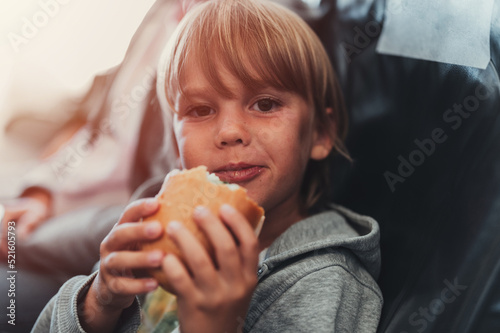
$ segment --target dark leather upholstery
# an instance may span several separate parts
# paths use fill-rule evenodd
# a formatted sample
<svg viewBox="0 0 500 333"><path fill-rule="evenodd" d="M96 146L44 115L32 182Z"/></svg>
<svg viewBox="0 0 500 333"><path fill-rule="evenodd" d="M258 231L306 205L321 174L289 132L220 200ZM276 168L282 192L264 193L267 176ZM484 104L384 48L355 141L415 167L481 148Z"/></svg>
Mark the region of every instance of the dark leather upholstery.
<svg viewBox="0 0 500 333"><path fill-rule="evenodd" d="M335 181L333 194L338 202L358 212L373 216L381 225L383 266L379 283L385 297L385 304L379 331L391 333L434 332L500 332L500 83L497 69L500 64L500 1L495 0L491 31L491 60L486 70L401 57L376 54L375 49L380 32L376 23L383 23L385 1L359 1L322 1L325 17L311 23L326 45L341 79L351 122L347 145L354 160L352 165L339 158L332 169ZM385 172L392 172L393 189L385 178ZM361 38L360 30L369 38ZM410 166L410 160L418 166Z"/></svg>

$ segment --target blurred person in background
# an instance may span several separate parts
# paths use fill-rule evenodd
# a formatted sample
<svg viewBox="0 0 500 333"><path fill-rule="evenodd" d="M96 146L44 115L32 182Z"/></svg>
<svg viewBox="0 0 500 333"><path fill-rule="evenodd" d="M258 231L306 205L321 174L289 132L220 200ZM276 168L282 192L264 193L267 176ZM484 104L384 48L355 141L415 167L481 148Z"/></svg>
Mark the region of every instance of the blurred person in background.
<svg viewBox="0 0 500 333"><path fill-rule="evenodd" d="M175 0L157 0L144 19L133 38L122 63L103 74L96 76L91 87L79 103L65 111L78 115L56 134L39 157L39 164L22 178L19 197L1 201L5 212L2 218L2 236L0 242L2 275L7 274L7 222L16 221L16 298L17 313L16 326L7 325L7 316L0 323L0 330L7 327L24 333L30 329L42 308L63 282L72 276L80 274L88 274L99 257L99 244L112 227L132 194L144 181L155 176L162 177L172 168L168 141L170 136L163 133L163 121L155 93L156 79L156 65L163 46L183 14L183 2ZM6 295L9 283L4 275L1 279ZM9 298L2 297L2 307L8 307Z"/></svg>

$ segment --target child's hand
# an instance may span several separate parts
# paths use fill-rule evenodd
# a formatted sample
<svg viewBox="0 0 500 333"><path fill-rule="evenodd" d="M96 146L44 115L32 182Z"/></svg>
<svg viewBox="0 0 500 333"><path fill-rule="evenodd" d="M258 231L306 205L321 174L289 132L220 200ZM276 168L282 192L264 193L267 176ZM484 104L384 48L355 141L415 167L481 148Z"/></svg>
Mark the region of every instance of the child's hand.
<svg viewBox="0 0 500 333"><path fill-rule="evenodd" d="M164 255L160 250L146 252L137 250L137 243L159 238L164 233L160 223L135 223L144 217L154 214L158 209L158 201L149 199L136 201L127 207L119 221L103 241L100 248L100 254L101 258L99 271L89 290L84 302L83 309L80 313L80 318L85 329L91 332L103 332L112 330L122 311L132 304L136 295L154 290L159 285L154 278L135 278L131 272L135 269L139 269L159 267Z"/></svg>
<svg viewBox="0 0 500 333"><path fill-rule="evenodd" d="M200 228L204 231L215 250L216 263L213 262L207 252L192 234L180 224L170 223L167 231L183 253L187 262L187 267L176 257L168 254L163 261L163 270L171 283L177 296L179 321L182 332L236 332L242 328L251 297L257 282L256 272L257 268L259 247L257 237L245 217L229 205L223 205L220 210L219 218L208 210L199 206L195 211L194 217Z"/></svg>

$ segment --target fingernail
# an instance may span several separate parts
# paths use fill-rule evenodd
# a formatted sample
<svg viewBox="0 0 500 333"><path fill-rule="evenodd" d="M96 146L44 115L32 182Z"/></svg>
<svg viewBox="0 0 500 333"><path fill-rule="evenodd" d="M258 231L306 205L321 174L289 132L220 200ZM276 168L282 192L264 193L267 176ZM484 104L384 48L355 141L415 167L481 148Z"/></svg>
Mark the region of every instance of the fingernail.
<svg viewBox="0 0 500 333"><path fill-rule="evenodd" d="M158 285L157 281L154 280L150 280L145 282L145 285L148 290L153 290L157 288L158 286Z"/></svg>
<svg viewBox="0 0 500 333"><path fill-rule="evenodd" d="M151 199L147 199L145 205L146 203L147 208L150 209L154 209L158 204L158 202L156 198L149 198Z"/></svg>
<svg viewBox="0 0 500 333"><path fill-rule="evenodd" d="M194 209L193 214L196 217L202 217L207 215L209 211L208 210L206 207L202 206L198 206Z"/></svg>
<svg viewBox="0 0 500 333"><path fill-rule="evenodd" d="M236 212L235 208L228 204L224 204L220 206L220 211L224 213L232 214Z"/></svg>
<svg viewBox="0 0 500 333"><path fill-rule="evenodd" d="M161 231L161 226L159 222L149 222L145 229L146 235L152 237L158 235Z"/></svg>
<svg viewBox="0 0 500 333"><path fill-rule="evenodd" d="M155 251L148 254L148 258L149 262L154 263L159 263L161 260L163 256L162 252L158 251Z"/></svg>
<svg viewBox="0 0 500 333"><path fill-rule="evenodd" d="M167 226L167 232L171 234L172 233L178 230L182 227L181 223L180 223L176 221L171 221Z"/></svg>

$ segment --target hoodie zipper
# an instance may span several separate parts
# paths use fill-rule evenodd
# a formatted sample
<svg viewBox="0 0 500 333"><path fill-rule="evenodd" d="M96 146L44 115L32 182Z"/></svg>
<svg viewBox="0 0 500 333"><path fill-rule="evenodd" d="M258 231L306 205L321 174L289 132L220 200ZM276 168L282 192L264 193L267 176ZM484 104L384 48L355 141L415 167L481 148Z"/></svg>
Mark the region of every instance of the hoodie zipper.
<svg viewBox="0 0 500 333"><path fill-rule="evenodd" d="M257 271L257 275L259 281L260 280L270 273L272 271L274 271L279 270L282 266L286 266L291 264L304 258L310 256L312 252L307 252L302 254L294 256L293 257L278 261L279 262L273 262L273 260L268 260L266 259L259 267ZM270 269L268 264L265 262L268 262L271 261L271 264L272 270Z"/></svg>
<svg viewBox="0 0 500 333"><path fill-rule="evenodd" d="M259 280L260 279L268 272L268 268L267 264L262 264L259 268L257 272L257 276Z"/></svg>

